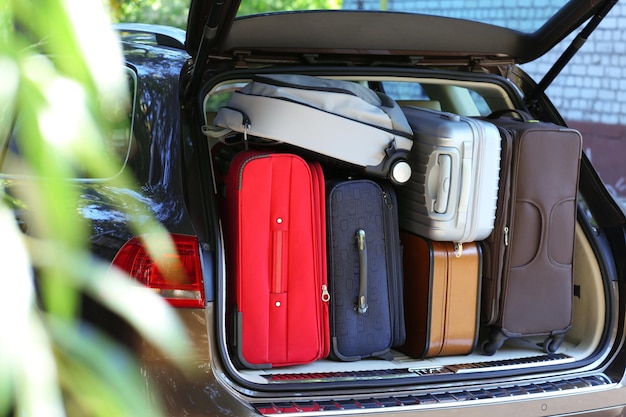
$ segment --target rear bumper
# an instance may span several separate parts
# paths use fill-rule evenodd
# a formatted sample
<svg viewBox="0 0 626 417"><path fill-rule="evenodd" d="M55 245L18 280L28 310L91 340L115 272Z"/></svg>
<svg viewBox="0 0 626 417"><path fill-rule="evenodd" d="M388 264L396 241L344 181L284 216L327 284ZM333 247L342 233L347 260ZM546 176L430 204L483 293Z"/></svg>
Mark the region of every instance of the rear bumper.
<svg viewBox="0 0 626 417"><path fill-rule="evenodd" d="M565 376L557 378L530 379L507 384L488 383L463 387L413 387L406 389L360 391L348 394L330 393L326 395L319 393L304 396L300 393L261 393L239 386L225 374L218 355L213 353L215 340L210 340L212 317L212 307L205 310L180 310L180 316L188 330L197 355L189 359L190 367L184 372L174 367L158 352L145 346L141 351L147 386L153 390L153 396L165 409L168 416L247 416L270 415L361 416L368 414L379 416L402 414L402 416L462 416L466 417L503 416L542 416L565 415L615 416L626 415L626 381L614 382L602 373Z"/></svg>

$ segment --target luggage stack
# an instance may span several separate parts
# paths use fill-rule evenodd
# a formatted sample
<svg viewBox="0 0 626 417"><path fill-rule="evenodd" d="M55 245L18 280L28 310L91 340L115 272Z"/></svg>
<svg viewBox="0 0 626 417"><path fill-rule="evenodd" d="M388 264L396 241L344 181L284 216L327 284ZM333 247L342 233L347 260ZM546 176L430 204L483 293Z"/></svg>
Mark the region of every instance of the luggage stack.
<svg viewBox="0 0 626 417"><path fill-rule="evenodd" d="M243 144L234 153L232 144L216 146L213 162L220 188L219 194L229 259L227 276L231 327L230 346L241 368L266 368L307 363L324 358L340 361L353 361L372 357L390 360L392 347L403 344L405 339L401 255L396 197L391 183L407 182L410 171L407 159L412 144L410 127L398 105L388 97L355 83L304 76L267 75L256 79L233 97L216 115L214 122L243 135ZM319 161L325 161L325 173Z"/></svg>
<svg viewBox="0 0 626 417"><path fill-rule="evenodd" d="M426 334L419 337L417 346L407 344L402 349L414 356L446 355L444 350L432 352L427 348L440 333L438 342L444 347L447 335L454 332L448 323L463 323L463 320L447 320L447 315L463 307L466 315L479 314L479 325L464 324L479 332L480 325L485 330L480 347L484 354L493 356L509 338L544 337L543 350L549 354L556 353L571 325L573 297L573 252L582 139L578 131L531 119L526 113L516 110L503 110L483 119L468 119L461 116L413 108L402 108L415 133L410 159L413 164L411 180L398 190L402 242L405 248L405 295L417 291L429 294L429 307L416 313L407 312L407 335L412 334L410 321L422 316L419 324ZM469 291L471 302L461 303L451 300L447 310L440 307L442 294L449 299L450 294L437 289L437 280L448 292L451 287L451 264L437 272L435 242L453 242L457 257L472 256L480 258L479 267L463 268L465 275L472 270L472 281L481 284L480 292ZM467 352L472 351L477 340L462 334L456 341ZM412 265L406 254L428 252L428 260ZM480 245L471 254L467 253L468 242ZM417 241L421 242L416 249L406 248ZM408 335L406 342L417 342ZM417 276L420 284L411 283ZM416 290L409 289L412 284L418 286Z"/></svg>
<svg viewBox="0 0 626 417"><path fill-rule="evenodd" d="M213 156L214 165L220 167L217 180L223 183L220 200L228 257L227 286L230 327L229 345L242 368L264 368L302 364L326 358L338 361L354 361L368 358L393 359L395 350L416 358L470 354L480 344L483 353L493 355L508 338L545 335L544 351L555 353L571 323L573 256L577 182L581 148L579 132L549 124L517 120L498 113L487 119L465 117L436 110L399 106L392 99L355 83L294 75L263 75L235 94L217 115L214 122L240 138L243 146L222 145L223 154Z"/></svg>
<svg viewBox="0 0 626 417"><path fill-rule="evenodd" d="M493 124L480 120L449 113L413 107L404 107L403 110L414 132L414 143L410 156L413 171L409 183L397 188L399 203L399 217L404 256L405 313L407 324L407 343L399 349L413 357L426 357L467 354L472 352L478 340L480 295L482 272L482 251L479 242L490 234L493 227L496 208L500 162L500 134Z"/></svg>

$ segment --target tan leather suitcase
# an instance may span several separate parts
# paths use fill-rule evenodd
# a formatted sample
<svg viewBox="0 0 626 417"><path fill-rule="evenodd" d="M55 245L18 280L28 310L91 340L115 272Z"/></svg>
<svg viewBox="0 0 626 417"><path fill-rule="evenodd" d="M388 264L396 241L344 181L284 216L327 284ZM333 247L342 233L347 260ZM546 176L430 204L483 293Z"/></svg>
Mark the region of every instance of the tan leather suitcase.
<svg viewBox="0 0 626 417"><path fill-rule="evenodd" d="M450 242L433 241L405 231L401 231L400 237L404 250L404 282L406 342L399 350L413 357L422 358L440 356L470 354L476 345L479 325L479 306L481 267L481 246L475 242L466 243L460 246Z"/></svg>

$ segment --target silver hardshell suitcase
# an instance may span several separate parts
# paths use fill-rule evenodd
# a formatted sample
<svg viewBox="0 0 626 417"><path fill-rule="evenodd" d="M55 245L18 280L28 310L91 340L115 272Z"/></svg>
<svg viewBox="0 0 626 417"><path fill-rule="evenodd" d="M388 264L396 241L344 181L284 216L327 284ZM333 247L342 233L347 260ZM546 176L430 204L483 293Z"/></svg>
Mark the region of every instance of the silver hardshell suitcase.
<svg viewBox="0 0 626 417"><path fill-rule="evenodd" d="M497 128L493 124L477 119L450 113L412 107L402 107L414 133L414 144L409 159L413 171L409 182L397 188L400 228L435 241L450 241L458 243L482 240L488 236L493 228L496 209L500 161L501 138Z"/></svg>
<svg viewBox="0 0 626 417"><path fill-rule="evenodd" d="M218 111L214 121L215 125L248 135L291 145L356 166L367 174L382 177L387 177L396 183L406 182L411 171L406 160L413 143L411 129L399 105L390 97L354 82L294 74L266 74L255 78L240 90L233 93L227 104Z"/></svg>

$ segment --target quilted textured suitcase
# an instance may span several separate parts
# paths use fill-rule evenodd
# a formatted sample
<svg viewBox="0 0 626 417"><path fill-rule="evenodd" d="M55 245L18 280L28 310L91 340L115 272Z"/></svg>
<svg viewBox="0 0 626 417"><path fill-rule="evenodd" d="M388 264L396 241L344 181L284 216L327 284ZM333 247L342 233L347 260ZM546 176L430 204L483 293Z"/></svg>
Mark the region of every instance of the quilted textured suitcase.
<svg viewBox="0 0 626 417"><path fill-rule="evenodd" d="M499 176L501 139L497 128L491 123L450 113L414 107L402 107L414 132L414 145L410 154L410 161L413 171L409 182L397 188L399 207L400 225L403 229L435 241L450 241L460 243L478 241L487 237L492 230L495 215Z"/></svg>
<svg viewBox="0 0 626 417"><path fill-rule="evenodd" d="M240 91L233 93L227 104L219 110L214 120L216 125L249 135L284 143L359 167L368 174L381 177L388 177L393 181L400 183L406 182L411 171L406 159L412 144L412 133L405 116L396 102L389 97L354 82L291 74L268 74L256 77Z"/></svg>
<svg viewBox="0 0 626 417"><path fill-rule="evenodd" d="M420 358L453 355L462 355L471 353L477 343L479 324L479 312L480 286L482 274L482 256L480 244L474 242L466 243L460 256L453 242L436 242L401 230L400 237L404 252L404 292L405 300L406 342L399 350L413 357Z"/></svg>
<svg viewBox="0 0 626 417"><path fill-rule="evenodd" d="M542 348L549 354L558 349L571 325L573 297L573 268L578 186L582 142L582 137L578 131L549 123L532 120L523 112L507 110L488 119L499 126L503 139L500 190L494 230L485 242L485 260L482 303L482 322L492 326L492 333L482 346L484 353L491 354L496 352L508 338L528 336L546 336ZM501 115L512 112L514 117Z"/></svg>
<svg viewBox="0 0 626 417"><path fill-rule="evenodd" d="M236 154L225 177L225 234L228 251L228 283L227 287L233 312L231 341L241 366L249 368L264 368L308 363L326 357L329 351L328 302L325 236L325 184L319 163L308 163L298 156L287 154L276 154L247 151Z"/></svg>
<svg viewBox="0 0 626 417"><path fill-rule="evenodd" d="M327 200L329 286L331 297L330 307L331 357L336 360L351 361L373 356L391 359L390 347L402 344L405 338L402 290L402 269L395 195L390 187L383 188L376 182L365 179L329 183Z"/></svg>

